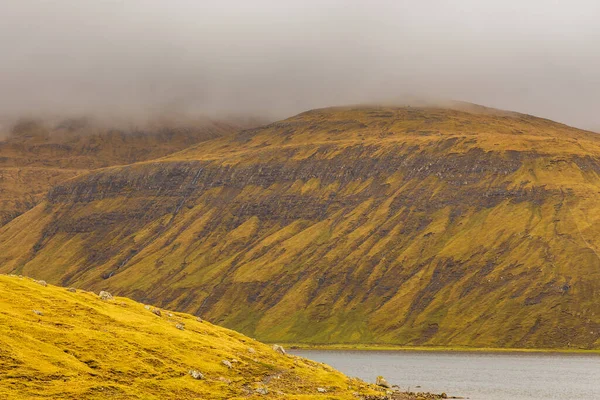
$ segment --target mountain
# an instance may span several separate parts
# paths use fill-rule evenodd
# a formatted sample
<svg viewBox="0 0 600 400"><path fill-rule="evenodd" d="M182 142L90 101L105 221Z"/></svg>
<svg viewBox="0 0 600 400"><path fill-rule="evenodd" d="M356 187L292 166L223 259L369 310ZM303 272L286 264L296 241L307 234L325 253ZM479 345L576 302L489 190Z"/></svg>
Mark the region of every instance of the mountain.
<svg viewBox="0 0 600 400"><path fill-rule="evenodd" d="M22 119L16 122L0 141L0 226L6 223L36 205L52 186L93 169L115 165L128 164L164 156L201 142L231 133L254 124L252 120L237 120L225 121L205 119L183 123L163 119L141 125L118 129L86 118L59 120L55 122L35 119Z"/></svg>
<svg viewBox="0 0 600 400"><path fill-rule="evenodd" d="M275 349L235 332L198 320L190 315L154 309L124 298L103 299L91 292L72 292L60 287L41 286L46 283L0 275L0 398L5 399L216 399L238 399L267 394L269 398L304 399L383 399L389 397L372 386L356 379L350 379L326 365L279 353ZM202 374L201 379L194 379L192 371Z"/></svg>
<svg viewBox="0 0 600 400"><path fill-rule="evenodd" d="M142 301L188 312L265 341L316 343L379 343L403 345L544 348L600 348L600 136L537 117L477 106L458 105L451 107L420 107L356 106L309 111L279 122L213 140L157 160L97 170L54 186L41 204L0 229L0 270L93 290L104 289Z"/></svg>

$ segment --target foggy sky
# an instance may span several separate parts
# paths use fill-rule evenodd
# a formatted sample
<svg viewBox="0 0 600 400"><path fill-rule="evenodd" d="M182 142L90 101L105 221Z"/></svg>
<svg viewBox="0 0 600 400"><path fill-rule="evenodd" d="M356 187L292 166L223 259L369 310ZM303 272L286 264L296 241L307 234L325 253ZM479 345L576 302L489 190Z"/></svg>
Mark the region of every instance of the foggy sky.
<svg viewBox="0 0 600 400"><path fill-rule="evenodd" d="M277 119L315 107L396 100L411 96L460 100L537 115L586 128L600 129L600 2L593 0L459 0L367 1L345 0L54 0L4 0L0 9L0 116L51 114L141 115L174 112L255 114Z"/></svg>

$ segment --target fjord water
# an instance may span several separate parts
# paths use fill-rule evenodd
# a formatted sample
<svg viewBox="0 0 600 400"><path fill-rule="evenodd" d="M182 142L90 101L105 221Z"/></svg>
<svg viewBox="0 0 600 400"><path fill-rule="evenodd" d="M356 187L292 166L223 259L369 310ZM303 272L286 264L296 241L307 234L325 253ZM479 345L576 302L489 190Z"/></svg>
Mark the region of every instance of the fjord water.
<svg viewBox="0 0 600 400"><path fill-rule="evenodd" d="M547 400L554 399L567 400L600 399L600 354L530 353L428 352L404 351L351 351L317 350L292 350L293 354L328 364L349 376L355 376L373 383L377 375L382 375L392 384L398 385L403 390L441 393L445 392L450 396L458 396L474 400Z"/></svg>

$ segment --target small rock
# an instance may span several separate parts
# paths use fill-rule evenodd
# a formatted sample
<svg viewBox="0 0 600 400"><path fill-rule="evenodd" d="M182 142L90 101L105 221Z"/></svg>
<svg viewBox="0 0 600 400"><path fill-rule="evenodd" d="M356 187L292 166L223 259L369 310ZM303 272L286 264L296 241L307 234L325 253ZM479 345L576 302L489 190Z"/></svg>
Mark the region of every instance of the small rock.
<svg viewBox="0 0 600 400"><path fill-rule="evenodd" d="M204 379L204 375L200 372L196 370L190 370L189 373L193 378L199 380Z"/></svg>
<svg viewBox="0 0 600 400"><path fill-rule="evenodd" d="M440 396L442 399L446 399L448 398L447 394L443 392L443 394L442 392Z"/></svg>
<svg viewBox="0 0 600 400"><path fill-rule="evenodd" d="M324 388L318 387L317 390L319 393L325 393L328 391Z"/></svg>
<svg viewBox="0 0 600 400"><path fill-rule="evenodd" d="M199 322L202 323L203 321L201 317L197 317L196 319L198 323Z"/></svg>
<svg viewBox="0 0 600 400"><path fill-rule="evenodd" d="M37 283L45 287L47 287L47 285L46 281L42 280L37 280L39 281L34 281Z"/></svg>
<svg viewBox="0 0 600 400"><path fill-rule="evenodd" d="M222 363L222 364L230 369L234 367L233 366L231 362L227 360L223 360Z"/></svg>
<svg viewBox="0 0 600 400"><path fill-rule="evenodd" d="M276 352L281 354L284 355L286 354L285 350L282 346L275 344L273 346L273 350Z"/></svg>
<svg viewBox="0 0 600 400"><path fill-rule="evenodd" d="M391 386L383 376L378 376L376 379L376 385L386 388L391 388Z"/></svg>
<svg viewBox="0 0 600 400"><path fill-rule="evenodd" d="M223 377L219 377L218 380L227 384L231 384L232 382L231 380Z"/></svg>
<svg viewBox="0 0 600 400"><path fill-rule="evenodd" d="M147 310L150 310L152 308L148 305L146 305L143 307Z"/></svg>
<svg viewBox="0 0 600 400"><path fill-rule="evenodd" d="M42 316L44 315L42 311L37 310L33 310L33 312L37 315Z"/></svg>
<svg viewBox="0 0 600 400"><path fill-rule="evenodd" d="M67 291L72 293L76 293L76 289L72 287L69 287L67 290Z"/></svg>
<svg viewBox="0 0 600 400"><path fill-rule="evenodd" d="M239 360L235 359L233 359L229 362L234 363L239 363Z"/></svg>
<svg viewBox="0 0 600 400"><path fill-rule="evenodd" d="M104 291L100 291L99 295L100 299L105 300L112 300L113 298L113 296L108 292Z"/></svg>
<svg viewBox="0 0 600 400"><path fill-rule="evenodd" d="M169 317L173 317L173 314L169 312L167 315Z"/></svg>
<svg viewBox="0 0 600 400"><path fill-rule="evenodd" d="M248 350L248 352L252 354L256 353L255 349L251 347L249 347Z"/></svg>
<svg viewBox="0 0 600 400"><path fill-rule="evenodd" d="M175 327L180 330L184 330L185 328L184 324L182 323L177 323Z"/></svg>
<svg viewBox="0 0 600 400"><path fill-rule="evenodd" d="M153 310L152 308L152 313L153 313L158 316L161 317L162 315L161 311L159 310L161 309L154 308Z"/></svg>
<svg viewBox="0 0 600 400"><path fill-rule="evenodd" d="M254 390L258 394L263 395L267 395L268 393L268 389L264 387L260 387Z"/></svg>

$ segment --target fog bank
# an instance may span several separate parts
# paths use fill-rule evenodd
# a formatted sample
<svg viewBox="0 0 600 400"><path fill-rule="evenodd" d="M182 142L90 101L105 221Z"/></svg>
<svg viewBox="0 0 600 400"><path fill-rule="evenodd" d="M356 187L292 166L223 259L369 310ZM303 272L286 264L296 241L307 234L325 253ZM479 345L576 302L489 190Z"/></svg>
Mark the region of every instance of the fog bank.
<svg viewBox="0 0 600 400"><path fill-rule="evenodd" d="M31 115L84 115L132 117L172 113L216 115L247 114L275 119L316 107L344 104L401 100L409 96L461 100L538 115L585 128L600 128L600 23L600 2L528 0L479 1L475 0L437 1L275 0L169 0L38 1L28 0L6 0L0 13L0 117Z"/></svg>

